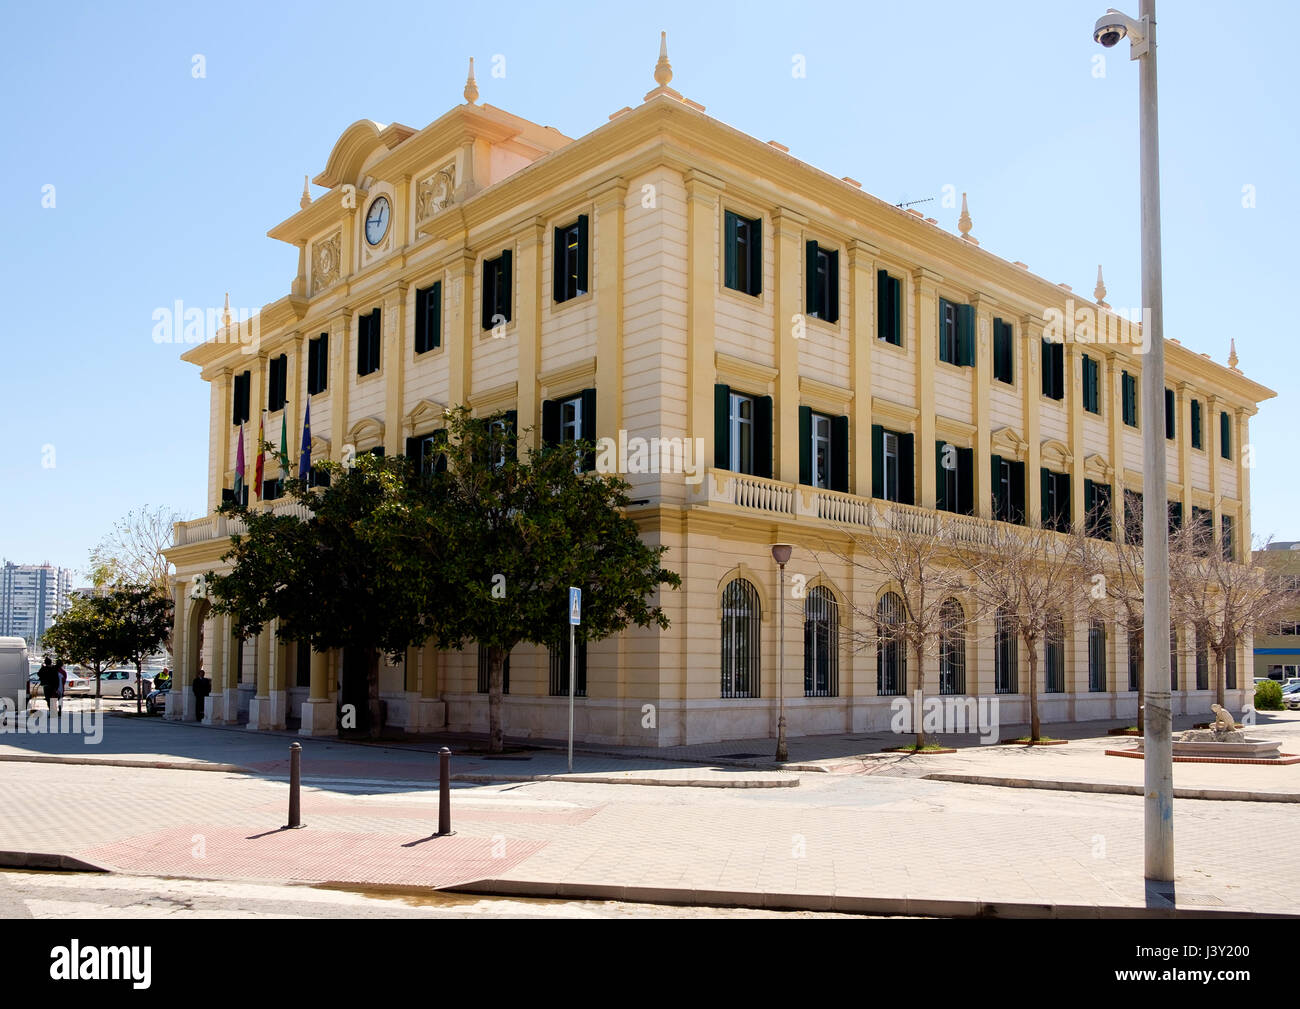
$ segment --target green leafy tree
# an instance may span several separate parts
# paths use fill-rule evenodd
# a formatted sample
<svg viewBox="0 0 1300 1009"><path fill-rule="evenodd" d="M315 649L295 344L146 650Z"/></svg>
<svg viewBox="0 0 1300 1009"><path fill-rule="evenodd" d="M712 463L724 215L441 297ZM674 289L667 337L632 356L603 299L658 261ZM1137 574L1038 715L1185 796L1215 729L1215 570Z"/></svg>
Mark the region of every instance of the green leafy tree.
<svg viewBox="0 0 1300 1009"><path fill-rule="evenodd" d="M58 615L54 623L45 633L43 639L44 647L69 661L92 669L96 677L96 699L102 696L101 673L115 661L120 633L118 606L110 595L102 593L74 596L67 609Z"/></svg>
<svg viewBox="0 0 1300 1009"><path fill-rule="evenodd" d="M235 633L244 640L255 635L274 618L280 638L308 642L317 651L340 648L344 659L340 704L350 705L356 721L344 717L342 732L377 736L383 721L377 678L381 653L397 656L427 639L430 632L422 611L439 603L442 595L412 568L420 554L408 517L422 505L426 490L415 483L407 459L361 454L350 467L324 462L317 467L330 473L330 486L310 489L297 480L286 481L286 490L301 506L288 513L226 504L220 509L242 521L245 531L232 536L232 547L222 558L233 565L228 574L208 574L209 597L215 612L233 615Z"/></svg>
<svg viewBox="0 0 1300 1009"><path fill-rule="evenodd" d="M154 585L137 583L117 586L109 590L107 597L115 629L112 656L114 660L135 666L136 672L136 687L137 713L142 709L142 667L145 660L156 652L168 638L172 630L173 602L169 596L160 594Z"/></svg>
<svg viewBox="0 0 1300 1009"><path fill-rule="evenodd" d="M423 608L439 646L459 648L474 640L489 653L489 725L491 750L499 753L505 745L501 718L504 659L518 643L560 648L568 641L567 590L571 585L583 590L582 621L576 632L579 641L596 641L633 626L667 628L669 618L653 600L661 585L680 587L680 576L660 566L666 547L648 545L640 538L635 521L626 515L628 483L616 478L579 470L593 447L587 443L550 445L518 455L516 439L503 414L473 419L463 407L448 412L445 457L428 466L417 482L427 491L401 534L421 551L399 575L418 580L428 599L445 602Z"/></svg>

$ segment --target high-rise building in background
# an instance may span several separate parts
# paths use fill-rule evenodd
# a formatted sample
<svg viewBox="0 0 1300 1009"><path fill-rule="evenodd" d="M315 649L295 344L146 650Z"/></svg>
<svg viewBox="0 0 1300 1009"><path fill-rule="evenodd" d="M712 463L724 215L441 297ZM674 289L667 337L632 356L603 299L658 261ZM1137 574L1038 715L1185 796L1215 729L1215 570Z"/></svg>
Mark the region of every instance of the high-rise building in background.
<svg viewBox="0 0 1300 1009"><path fill-rule="evenodd" d="M24 565L5 561L0 573L0 636L21 636L32 645L37 644L56 616L66 608L70 599L72 570L44 563L40 565Z"/></svg>

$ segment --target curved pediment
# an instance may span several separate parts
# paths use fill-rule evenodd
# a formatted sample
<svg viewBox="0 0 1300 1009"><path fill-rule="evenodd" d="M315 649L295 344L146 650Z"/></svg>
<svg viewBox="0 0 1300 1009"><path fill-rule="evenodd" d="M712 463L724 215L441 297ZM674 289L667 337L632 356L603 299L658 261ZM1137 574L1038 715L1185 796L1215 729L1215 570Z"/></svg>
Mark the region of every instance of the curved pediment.
<svg viewBox="0 0 1300 1009"><path fill-rule="evenodd" d="M1042 464L1058 471L1067 471L1073 463L1073 454L1064 443L1056 439L1044 439L1040 446L1040 457Z"/></svg>
<svg viewBox="0 0 1300 1009"><path fill-rule="evenodd" d="M363 451L374 446L383 444L385 429L383 422L373 418L366 418L357 422L348 432L347 441L354 446L357 451Z"/></svg>
<svg viewBox="0 0 1300 1009"><path fill-rule="evenodd" d="M392 149L415 133L414 129L399 123L389 125L381 124L369 119L363 119L355 122L345 129L331 151L324 171L313 179L314 184L330 188L347 183L355 185L360 182L363 167L380 148Z"/></svg>
<svg viewBox="0 0 1300 1009"><path fill-rule="evenodd" d="M1086 456L1084 462L1084 471L1086 476L1096 482L1110 483L1114 474L1113 468L1101 455L1094 453Z"/></svg>

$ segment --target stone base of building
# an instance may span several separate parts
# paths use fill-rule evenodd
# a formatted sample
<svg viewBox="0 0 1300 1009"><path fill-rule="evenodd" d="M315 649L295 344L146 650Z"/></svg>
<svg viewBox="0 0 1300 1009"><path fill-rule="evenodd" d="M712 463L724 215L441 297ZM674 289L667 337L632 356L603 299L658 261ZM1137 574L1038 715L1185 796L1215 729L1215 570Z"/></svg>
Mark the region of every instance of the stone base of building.
<svg viewBox="0 0 1300 1009"><path fill-rule="evenodd" d="M332 700L316 700L308 699L302 703L301 720L299 734L307 736L338 736L336 705Z"/></svg>
<svg viewBox="0 0 1300 1009"><path fill-rule="evenodd" d="M447 703L441 699L425 698L415 695L409 705L406 729L410 732L428 732L445 728L447 724Z"/></svg>
<svg viewBox="0 0 1300 1009"><path fill-rule="evenodd" d="M249 715L247 726L248 730L267 729L271 728L271 707L270 698L266 696L255 696L250 699L248 711Z"/></svg>
<svg viewBox="0 0 1300 1009"><path fill-rule="evenodd" d="M286 718L288 703L287 691L271 691L269 695L269 711L268 716L271 729L286 729Z"/></svg>

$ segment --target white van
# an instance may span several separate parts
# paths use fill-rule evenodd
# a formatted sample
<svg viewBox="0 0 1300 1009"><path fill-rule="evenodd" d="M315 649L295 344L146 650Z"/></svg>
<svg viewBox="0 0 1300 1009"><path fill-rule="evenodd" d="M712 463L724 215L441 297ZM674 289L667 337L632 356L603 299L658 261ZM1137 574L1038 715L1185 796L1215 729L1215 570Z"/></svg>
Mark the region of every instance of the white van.
<svg viewBox="0 0 1300 1009"><path fill-rule="evenodd" d="M21 637L0 637L0 696L8 699L20 710L26 707L27 685L29 674L29 665L26 640Z"/></svg>

